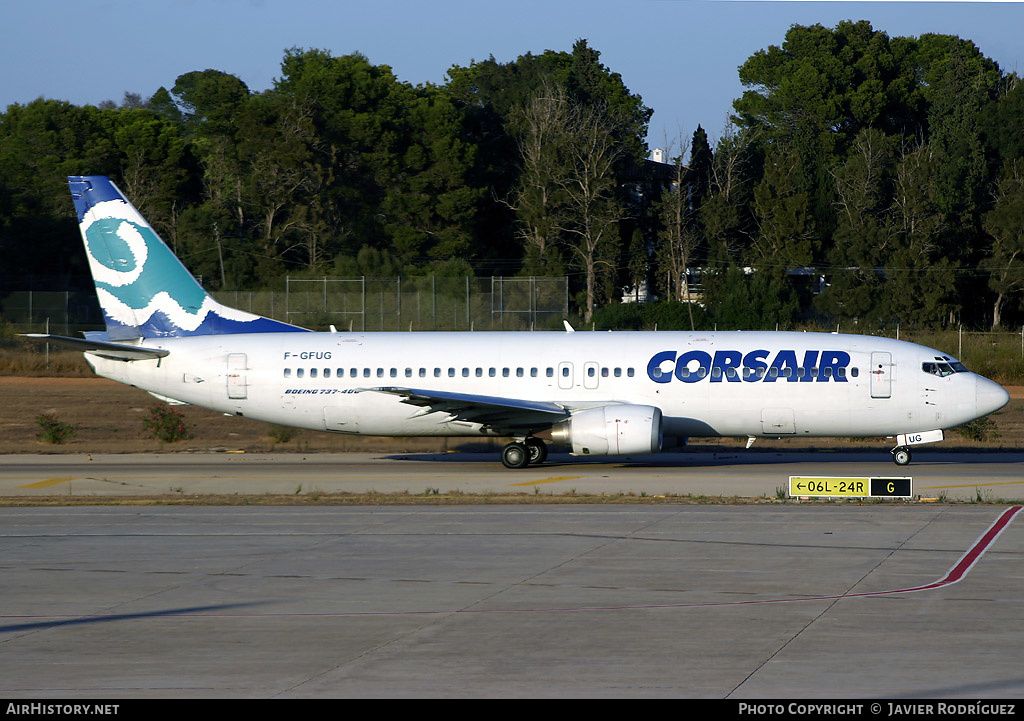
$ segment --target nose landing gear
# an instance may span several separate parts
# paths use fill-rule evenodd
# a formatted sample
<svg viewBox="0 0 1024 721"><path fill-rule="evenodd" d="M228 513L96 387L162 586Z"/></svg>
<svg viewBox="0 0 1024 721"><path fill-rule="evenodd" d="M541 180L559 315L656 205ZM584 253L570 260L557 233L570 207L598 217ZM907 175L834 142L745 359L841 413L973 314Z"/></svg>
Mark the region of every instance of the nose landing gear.
<svg viewBox="0 0 1024 721"><path fill-rule="evenodd" d="M905 446L899 446L891 450L893 460L897 465L904 466L909 464L911 460L911 451Z"/></svg>

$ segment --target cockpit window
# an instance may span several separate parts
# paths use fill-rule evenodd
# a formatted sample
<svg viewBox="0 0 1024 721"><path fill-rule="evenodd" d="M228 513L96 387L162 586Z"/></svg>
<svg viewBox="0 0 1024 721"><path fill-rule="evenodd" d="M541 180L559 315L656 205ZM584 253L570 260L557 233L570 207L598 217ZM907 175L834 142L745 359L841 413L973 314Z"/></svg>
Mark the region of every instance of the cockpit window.
<svg viewBox="0 0 1024 721"><path fill-rule="evenodd" d="M936 361L934 362L924 362L922 365L922 370L927 373L941 377L945 377L956 373L967 372L966 366L959 362L950 360Z"/></svg>

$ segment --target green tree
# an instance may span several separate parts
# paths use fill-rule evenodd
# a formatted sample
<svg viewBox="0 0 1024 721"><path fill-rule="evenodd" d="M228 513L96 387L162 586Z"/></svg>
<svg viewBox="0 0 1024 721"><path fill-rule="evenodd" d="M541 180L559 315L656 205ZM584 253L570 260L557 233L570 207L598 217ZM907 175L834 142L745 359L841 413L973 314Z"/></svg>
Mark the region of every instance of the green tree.
<svg viewBox="0 0 1024 721"><path fill-rule="evenodd" d="M698 249L702 244L702 236L694 203L701 193L693 190L694 183L700 187L700 180L694 181L694 176L701 174L683 165L682 153L673 158L670 184L661 194L654 206L654 213L657 219L658 235L655 252L660 272L665 278L665 298L685 302L690 306L691 292L687 271L693 262Z"/></svg>
<svg viewBox="0 0 1024 721"><path fill-rule="evenodd" d="M524 271L531 275L554 275L564 271L562 248L559 242L559 218L565 202L564 192L558 179L565 174L565 150L563 136L568 126L572 107L560 88L544 86L521 112L518 118L520 129L518 140L521 168L518 182L506 204L517 213L517 236L522 240L524 251Z"/></svg>
<svg viewBox="0 0 1024 721"><path fill-rule="evenodd" d="M998 168L1002 162L1011 161L1024 157L1024 135L1018 131L1024 124L1024 85L1015 72L1003 78L996 100L985 104L981 111L980 125L991 164Z"/></svg>
<svg viewBox="0 0 1024 721"><path fill-rule="evenodd" d="M745 256L746 251L755 232L751 209L753 201L753 187L759 171L755 152L751 148L751 135L746 133L735 133L733 126L727 126L716 147L710 173L708 193L701 204L697 215L708 245L708 263L727 263Z"/></svg>
<svg viewBox="0 0 1024 721"><path fill-rule="evenodd" d="M903 148L895 165L893 206L888 218L889 232L894 242L884 257L887 278L885 298L889 305L888 316L890 322L920 327L938 327L950 322L957 309L955 298L955 266L947 243L950 237L949 228L940 203L938 187L930 181L937 175L935 151L927 144Z"/></svg>
<svg viewBox="0 0 1024 721"><path fill-rule="evenodd" d="M1024 161L1016 160L1007 164L1004 176L998 186L997 196L993 209L984 215L984 230L993 239L981 267L989 273L988 286L995 295L992 310L992 330L1002 327L1003 311L1009 299L1019 296L1024 287Z"/></svg>
<svg viewBox="0 0 1024 721"><path fill-rule="evenodd" d="M887 220L891 204L894 155L894 139L876 128L864 128L855 139L844 164L832 171L836 192L837 226L833 238L833 245L828 254L827 285L817 301L818 308L836 321L857 323L869 329L876 327L889 311L879 269L895 241L891 235Z"/></svg>
<svg viewBox="0 0 1024 721"><path fill-rule="evenodd" d="M489 197L488 189L473 185L477 148L466 135L463 114L449 94L433 85L415 89L409 101L409 136L398 171L386 190L382 211L386 217L385 230L397 255L408 265L462 258L468 259L477 255L477 219Z"/></svg>
<svg viewBox="0 0 1024 721"><path fill-rule="evenodd" d="M614 169L623 152L623 147L615 142L609 120L602 110L583 106L570 107L569 118L562 140L566 163L564 173L555 177L555 182L564 197L563 211L556 220L556 227L562 235L570 260L584 274L583 311L585 323L589 321L599 299L598 292L602 279L614 271L619 251L619 224L625 213L617 194Z"/></svg>
<svg viewBox="0 0 1024 721"><path fill-rule="evenodd" d="M801 168L795 155L783 149L779 152L771 152L765 160L763 177L754 190L754 209L759 229L753 245L756 261L759 266L776 265L791 267L810 265L816 256L817 239L815 233L814 219L809 203L809 198L800 177Z"/></svg>
<svg viewBox="0 0 1024 721"><path fill-rule="evenodd" d="M925 69L922 91L929 102L928 120L929 140L936 154L936 174L932 181L937 187L936 199L941 210L956 224L969 227L982 201L983 190L987 180L987 171L980 125L981 108L995 99L1002 76L997 65L983 56L971 42L945 35L924 35L920 41L919 57Z"/></svg>
<svg viewBox="0 0 1024 721"><path fill-rule="evenodd" d="M558 273L569 264L581 270L581 306L595 301L613 280L610 271L628 244L632 232L618 225L628 201L623 190L625 174L646 156L644 139L651 111L622 81L621 77L600 63L600 54L584 40L577 40L571 53L548 51L540 55L524 54L511 63L498 63L494 58L449 70L448 91L466 107L502 120L507 138L519 152L517 162L505 163L491 158L491 184L510 189L502 196L504 207L515 213L517 237L522 245L523 271L532 274ZM593 195L595 180L587 181L591 189L581 189L581 178L588 175L580 163L583 133L577 132L575 140L568 140L570 127L578 131L588 123L601 126L608 142L599 155L614 155L600 192ZM614 223L598 222L595 209L600 207L604 216L616 206ZM508 148L492 134L487 140L487 148ZM585 154L594 160L594 144Z"/></svg>
<svg viewBox="0 0 1024 721"><path fill-rule="evenodd" d="M189 132L205 135L231 134L233 127L233 115L249 96L249 90L245 83L234 75L211 69L201 71L193 71L179 76L170 92ZM159 99L162 110L170 111L161 95Z"/></svg>

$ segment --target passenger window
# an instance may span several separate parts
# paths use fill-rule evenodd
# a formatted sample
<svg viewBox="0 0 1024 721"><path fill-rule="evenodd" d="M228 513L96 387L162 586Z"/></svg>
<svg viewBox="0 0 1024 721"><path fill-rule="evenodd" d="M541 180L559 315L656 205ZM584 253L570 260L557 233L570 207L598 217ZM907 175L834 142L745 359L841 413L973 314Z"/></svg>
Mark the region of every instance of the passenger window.
<svg viewBox="0 0 1024 721"><path fill-rule="evenodd" d="M291 369L289 368L285 368L284 371L284 377L287 378L291 377Z"/></svg>
<svg viewBox="0 0 1024 721"><path fill-rule="evenodd" d="M850 372L851 376L851 377L856 378L859 376L859 370L857 367L853 367Z"/></svg>
<svg viewBox="0 0 1024 721"><path fill-rule="evenodd" d="M304 369L300 368L296 370L296 378L300 378L304 377Z"/></svg>
<svg viewBox="0 0 1024 721"><path fill-rule="evenodd" d="M595 377L596 373L596 369L591 366L587 368L587 373L588 377L592 378Z"/></svg>
<svg viewBox="0 0 1024 721"><path fill-rule="evenodd" d="M609 375L609 369L606 367L602 367L601 372L601 376L606 379Z"/></svg>
<svg viewBox="0 0 1024 721"><path fill-rule="evenodd" d="M630 377L634 377L634 368L630 367L631 368L627 368L627 376Z"/></svg>
<svg viewBox="0 0 1024 721"><path fill-rule="evenodd" d="M380 378L384 377L384 369L382 368L377 368L377 370L376 374L378 378Z"/></svg>
<svg viewBox="0 0 1024 721"><path fill-rule="evenodd" d="M561 369L561 373L562 377L569 377L569 367L566 366Z"/></svg>
<svg viewBox="0 0 1024 721"><path fill-rule="evenodd" d="M441 377L441 369L439 368L434 368L434 377Z"/></svg>
<svg viewBox="0 0 1024 721"><path fill-rule="evenodd" d="M617 377L621 377L621 368L616 367L614 370L614 377L619 378Z"/></svg>
<svg viewBox="0 0 1024 721"><path fill-rule="evenodd" d="M462 370L462 376L465 377L469 377L470 373L469 372L469 368L464 367Z"/></svg>
<svg viewBox="0 0 1024 721"><path fill-rule="evenodd" d="M475 370L475 376L478 377L482 377L483 375L483 369L479 367L478 366Z"/></svg>
<svg viewBox="0 0 1024 721"><path fill-rule="evenodd" d="M554 377L554 370L552 367L548 367L547 369L546 367L546 377L550 377L548 378Z"/></svg>
<svg viewBox="0 0 1024 721"><path fill-rule="evenodd" d="M454 368L449 368L448 371L448 377L455 377L456 373L456 369Z"/></svg>
<svg viewBox="0 0 1024 721"><path fill-rule="evenodd" d="M531 367L530 372L530 377L534 378L538 376L538 369L535 367Z"/></svg>
<svg viewBox="0 0 1024 721"><path fill-rule="evenodd" d="M370 378L371 376L371 369L367 368L363 368L363 377L366 378Z"/></svg>
<svg viewBox="0 0 1024 721"><path fill-rule="evenodd" d="M510 376L510 372L509 368L503 368L502 371L502 377L506 378Z"/></svg>
<svg viewBox="0 0 1024 721"><path fill-rule="evenodd" d="M496 377L496 369L492 367L488 369L488 377Z"/></svg>
<svg viewBox="0 0 1024 721"><path fill-rule="evenodd" d="M520 378L524 377L524 369L520 367L516 369L516 378Z"/></svg>
<svg viewBox="0 0 1024 721"><path fill-rule="evenodd" d="M314 368L310 368L310 378L316 378L318 374L318 369Z"/></svg>

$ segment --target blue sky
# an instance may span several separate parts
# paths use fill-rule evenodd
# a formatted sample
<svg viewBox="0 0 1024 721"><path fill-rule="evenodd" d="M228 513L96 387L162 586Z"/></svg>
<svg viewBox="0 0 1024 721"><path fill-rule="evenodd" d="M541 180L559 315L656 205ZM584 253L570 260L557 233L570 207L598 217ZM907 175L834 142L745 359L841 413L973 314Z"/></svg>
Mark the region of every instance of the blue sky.
<svg viewBox="0 0 1024 721"><path fill-rule="evenodd" d="M721 135L733 100L742 93L736 68L757 50L782 43L789 25L818 23L831 28L843 19L866 19L891 36L947 33L970 39L1005 70L1024 73L1024 2L791 2L728 0L527 0L493 3L482 0L143 0L0 0L0 108L44 97L91 105L109 99L120 102L126 90L149 96L162 85L170 88L180 73L211 68L238 75L254 92L267 89L279 73L283 51L288 47L321 48L340 56L358 50L376 64L390 65L401 81L443 83L447 68L492 56L503 63L529 51L570 50L576 38L586 38L602 55L602 61L654 110L648 144L661 147L681 134L687 140L700 122L713 140Z"/></svg>

